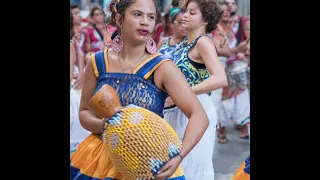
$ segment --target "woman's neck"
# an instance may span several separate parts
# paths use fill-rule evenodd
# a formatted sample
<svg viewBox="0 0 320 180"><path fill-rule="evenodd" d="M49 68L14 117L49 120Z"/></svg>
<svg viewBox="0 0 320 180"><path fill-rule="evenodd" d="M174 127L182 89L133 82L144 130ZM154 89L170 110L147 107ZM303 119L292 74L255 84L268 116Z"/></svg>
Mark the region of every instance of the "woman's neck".
<svg viewBox="0 0 320 180"><path fill-rule="evenodd" d="M197 38L203 34L205 34L205 29L203 28L198 28L196 29L192 30L194 31L188 31L188 44L189 44L195 40Z"/></svg>
<svg viewBox="0 0 320 180"><path fill-rule="evenodd" d="M128 64L132 63L136 61L140 58L145 54L146 54L146 49L145 44L141 45L134 45L130 43L124 43L123 48L119 55L120 55L121 58L123 63Z"/></svg>

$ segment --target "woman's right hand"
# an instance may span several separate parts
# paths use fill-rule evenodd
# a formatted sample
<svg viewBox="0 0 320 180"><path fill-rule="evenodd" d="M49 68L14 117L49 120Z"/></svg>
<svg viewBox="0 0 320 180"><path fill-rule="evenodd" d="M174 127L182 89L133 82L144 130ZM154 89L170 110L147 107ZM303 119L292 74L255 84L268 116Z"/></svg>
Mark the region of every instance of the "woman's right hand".
<svg viewBox="0 0 320 180"><path fill-rule="evenodd" d="M175 157L166 163L167 164L163 167L161 169L158 173L158 175L156 175L156 180L164 180L171 177L175 172L177 168L178 168L181 163L182 160L181 159L179 156L177 156Z"/></svg>

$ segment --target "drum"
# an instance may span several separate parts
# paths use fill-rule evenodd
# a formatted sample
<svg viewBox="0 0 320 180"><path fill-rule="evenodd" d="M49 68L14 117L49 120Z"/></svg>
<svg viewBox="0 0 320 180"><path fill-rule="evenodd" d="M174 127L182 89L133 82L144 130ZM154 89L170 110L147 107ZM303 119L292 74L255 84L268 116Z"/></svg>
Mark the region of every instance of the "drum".
<svg viewBox="0 0 320 180"><path fill-rule="evenodd" d="M224 67L225 68L226 68L226 64L227 58L225 57L219 57L220 62L221 62Z"/></svg>
<svg viewBox="0 0 320 180"><path fill-rule="evenodd" d="M148 110L131 104L124 107L120 106L120 101L116 92L110 85L103 85L100 89L91 99L88 106L90 110L100 117L109 118L104 125L104 132L102 136L111 160L125 180L150 179L154 179L159 170L171 159L180 154L182 146L178 136L174 130L166 121L156 114Z"/></svg>
<svg viewBox="0 0 320 180"><path fill-rule="evenodd" d="M227 75L229 87L248 87L249 83L249 73L248 62L244 60L238 60L236 61L235 61L231 64L227 65Z"/></svg>

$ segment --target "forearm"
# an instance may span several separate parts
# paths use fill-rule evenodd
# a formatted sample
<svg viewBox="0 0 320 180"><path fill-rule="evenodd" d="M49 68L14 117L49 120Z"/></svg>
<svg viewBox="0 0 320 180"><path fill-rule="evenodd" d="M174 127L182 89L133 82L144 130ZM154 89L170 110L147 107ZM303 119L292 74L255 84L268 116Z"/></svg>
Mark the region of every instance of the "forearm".
<svg viewBox="0 0 320 180"><path fill-rule="evenodd" d="M79 116L80 122L83 128L93 133L94 133L98 134L103 133L104 127L104 121L102 119L98 118L92 114L89 110L82 110L81 112L80 110Z"/></svg>
<svg viewBox="0 0 320 180"><path fill-rule="evenodd" d="M239 46L233 48L229 48L232 54L235 53L241 52L239 48L237 47Z"/></svg>
<svg viewBox="0 0 320 180"><path fill-rule="evenodd" d="M195 147L202 137L206 130L209 124L209 121L207 116L201 105L200 105L194 113L193 112L189 118L188 116L189 121L186 129L185 134L182 141L182 145L181 156L184 157Z"/></svg>
<svg viewBox="0 0 320 180"><path fill-rule="evenodd" d="M79 74L83 75L84 71L84 57L82 54L81 56L79 52L78 55L79 59L78 63L79 69Z"/></svg>
<svg viewBox="0 0 320 180"><path fill-rule="evenodd" d="M218 56L228 57L232 55L232 50L231 52L230 48L217 48L217 52Z"/></svg>
<svg viewBox="0 0 320 180"><path fill-rule="evenodd" d="M222 88L228 85L226 75L224 76L226 77L221 77L213 75L199 84L195 86L192 87L193 92L197 95L199 94L203 94L214 91L214 90Z"/></svg>

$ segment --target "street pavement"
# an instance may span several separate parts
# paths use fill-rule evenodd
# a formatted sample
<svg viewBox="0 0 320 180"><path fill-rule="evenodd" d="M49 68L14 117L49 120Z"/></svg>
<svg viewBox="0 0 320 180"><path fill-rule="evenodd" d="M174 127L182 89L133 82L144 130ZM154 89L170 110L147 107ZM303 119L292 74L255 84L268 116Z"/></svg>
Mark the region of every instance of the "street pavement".
<svg viewBox="0 0 320 180"><path fill-rule="evenodd" d="M227 133L228 143L224 144L221 144L216 141L218 140L216 137L215 149L214 153L213 162L215 173L215 180L230 180L234 173L245 159L246 157L250 155L250 149L249 140L240 139L239 136L240 136L240 132L239 131L234 129L232 124L231 125L227 127Z"/></svg>

